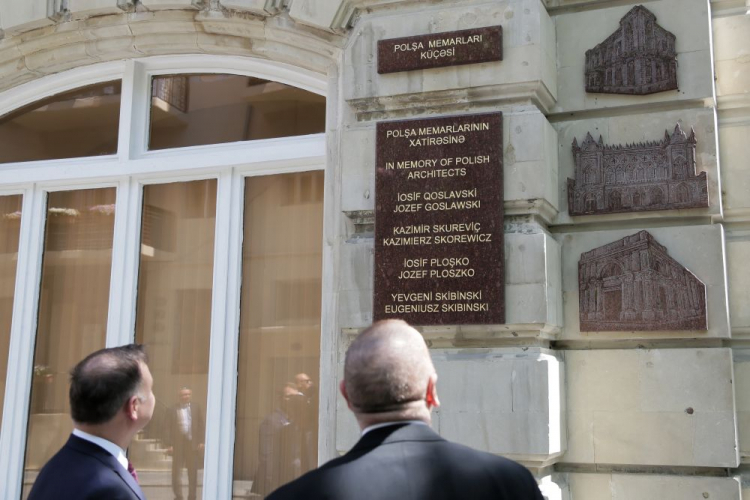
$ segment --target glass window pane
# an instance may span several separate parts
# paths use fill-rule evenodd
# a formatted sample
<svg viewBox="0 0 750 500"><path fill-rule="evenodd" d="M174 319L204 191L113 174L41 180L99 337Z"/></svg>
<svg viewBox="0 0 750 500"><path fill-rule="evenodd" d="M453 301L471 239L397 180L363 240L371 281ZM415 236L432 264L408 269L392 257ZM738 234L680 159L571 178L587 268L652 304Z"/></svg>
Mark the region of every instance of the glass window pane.
<svg viewBox="0 0 750 500"><path fill-rule="evenodd" d="M243 268L234 472L234 492L237 497L245 498L253 493L265 496L279 486L317 466L318 392L319 381L323 203L323 171L247 178L245 191Z"/></svg>
<svg viewBox="0 0 750 500"><path fill-rule="evenodd" d="M0 163L69 158L115 154L117 150L121 86L121 81L114 81L81 88L53 96L13 111L0 119Z"/></svg>
<svg viewBox="0 0 750 500"><path fill-rule="evenodd" d="M17 263L20 228L22 197L20 194L10 196L0 196L0 425L2 424L3 406L6 382L7 367L13 304Z"/></svg>
<svg viewBox="0 0 750 500"><path fill-rule="evenodd" d="M116 188L106 188L52 193L48 195L44 250L38 321L33 367L33 377L25 461L26 474L24 488L26 496L39 469L65 443L72 428L68 396L68 374L70 369L88 354L105 346L114 223Z"/></svg>
<svg viewBox="0 0 750 500"><path fill-rule="evenodd" d="M325 124L325 98L307 91L280 83L245 76L221 74L159 76L152 79L151 117L149 146L150 150L302 135L324 132Z"/></svg>
<svg viewBox="0 0 750 500"><path fill-rule="evenodd" d="M144 493L149 498L173 498L169 493L174 489L174 498L195 498L201 495L210 334L217 181L211 180L145 186L144 192L136 331L136 341L147 345L156 398L156 406L152 420L131 445L128 455L137 468Z"/></svg>

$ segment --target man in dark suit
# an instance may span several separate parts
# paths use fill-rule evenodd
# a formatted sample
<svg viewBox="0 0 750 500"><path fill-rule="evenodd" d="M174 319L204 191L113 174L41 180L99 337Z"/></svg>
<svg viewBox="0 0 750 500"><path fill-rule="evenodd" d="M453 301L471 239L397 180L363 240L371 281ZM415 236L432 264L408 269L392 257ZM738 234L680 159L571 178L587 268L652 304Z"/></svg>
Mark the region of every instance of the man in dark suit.
<svg viewBox="0 0 750 500"><path fill-rule="evenodd" d="M153 414L155 399L152 390L153 381L142 346L132 345L100 350L87 357L72 369L69 394L74 430L68 441L41 470L27 500L146 500L138 483L135 470L126 457L125 452L135 434L147 424Z"/></svg>
<svg viewBox="0 0 750 500"><path fill-rule="evenodd" d="M356 338L347 351L341 392L362 429L362 437L351 451L273 492L267 500L306 499L347 500L351 499L364 500L400 499L411 500L440 500L445 499L544 500L532 474L524 467L512 461L444 440L429 427L431 409L439 405L436 387L437 375L422 335L401 320L386 320L374 324Z"/></svg>
<svg viewBox="0 0 750 500"><path fill-rule="evenodd" d="M183 496L182 477L182 470L187 468L188 480L188 500L195 500L197 487L197 470L203 458L205 427L204 418L199 406L192 402L192 390L184 386L179 392L179 401L171 410L169 420L169 429L167 442L168 446L167 452L173 456L172 469L172 485L176 500L182 500Z"/></svg>

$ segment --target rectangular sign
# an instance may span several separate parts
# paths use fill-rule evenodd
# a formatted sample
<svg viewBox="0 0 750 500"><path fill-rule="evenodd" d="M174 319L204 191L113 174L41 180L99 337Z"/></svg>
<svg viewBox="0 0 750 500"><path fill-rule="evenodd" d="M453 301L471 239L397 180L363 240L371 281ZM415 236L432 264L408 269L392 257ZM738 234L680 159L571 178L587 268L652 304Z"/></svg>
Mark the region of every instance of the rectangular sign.
<svg viewBox="0 0 750 500"><path fill-rule="evenodd" d="M490 27L383 40L378 41L378 73L381 74L431 68L496 61L502 60L502 26L497 26Z"/></svg>
<svg viewBox="0 0 750 500"><path fill-rule="evenodd" d="M471 324L504 324L504 259L502 129L502 113L490 113L437 118L381 122L377 124L374 305L374 319L399 318L416 325Z"/></svg>

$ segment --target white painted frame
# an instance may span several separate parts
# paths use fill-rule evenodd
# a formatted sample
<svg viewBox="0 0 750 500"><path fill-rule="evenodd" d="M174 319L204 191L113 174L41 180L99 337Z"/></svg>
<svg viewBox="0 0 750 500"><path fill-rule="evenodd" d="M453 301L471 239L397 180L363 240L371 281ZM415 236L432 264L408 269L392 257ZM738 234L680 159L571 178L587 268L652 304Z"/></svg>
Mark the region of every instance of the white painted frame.
<svg viewBox="0 0 750 500"><path fill-rule="evenodd" d="M106 343L108 347L130 343L134 340L140 239L141 209L144 185L212 178L218 179L207 410L207 425L203 499L231 499L234 445L239 333L244 180L250 176L326 169L326 142L324 134L154 151L147 151L150 80L153 75L196 73L223 73L252 76L280 82L326 96L327 76L280 63L230 56L181 55L153 57L86 66L28 83L0 94L0 116L14 109L55 94L97 83L122 79L118 154L101 157L0 164L0 195L23 194L23 207L9 358L7 387L0 433L0 498L16 499L21 497L28 413L42 265L47 192L102 187L116 187L117 191ZM322 261L325 291L331 287L332 250L324 244ZM333 322L331 307L322 307L322 325ZM329 213L330 204L327 190L323 212Z"/></svg>

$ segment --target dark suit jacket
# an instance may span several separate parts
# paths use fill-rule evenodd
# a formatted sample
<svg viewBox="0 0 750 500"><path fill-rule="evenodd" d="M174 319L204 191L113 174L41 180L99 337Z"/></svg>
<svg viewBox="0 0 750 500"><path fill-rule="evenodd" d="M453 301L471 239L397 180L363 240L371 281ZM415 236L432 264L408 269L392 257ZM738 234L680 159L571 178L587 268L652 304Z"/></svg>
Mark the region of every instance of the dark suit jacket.
<svg viewBox="0 0 750 500"><path fill-rule="evenodd" d="M130 474L112 455L102 448L72 434L65 445L42 467L27 500L145 500L142 490Z"/></svg>
<svg viewBox="0 0 750 500"><path fill-rule="evenodd" d="M351 451L273 492L266 500L304 499L309 500L378 500L387 499L424 500L463 499L480 500L484 499L503 500L544 500L532 474L521 465L507 459L444 440L427 426L415 424L397 424L373 430L364 435Z"/></svg>

